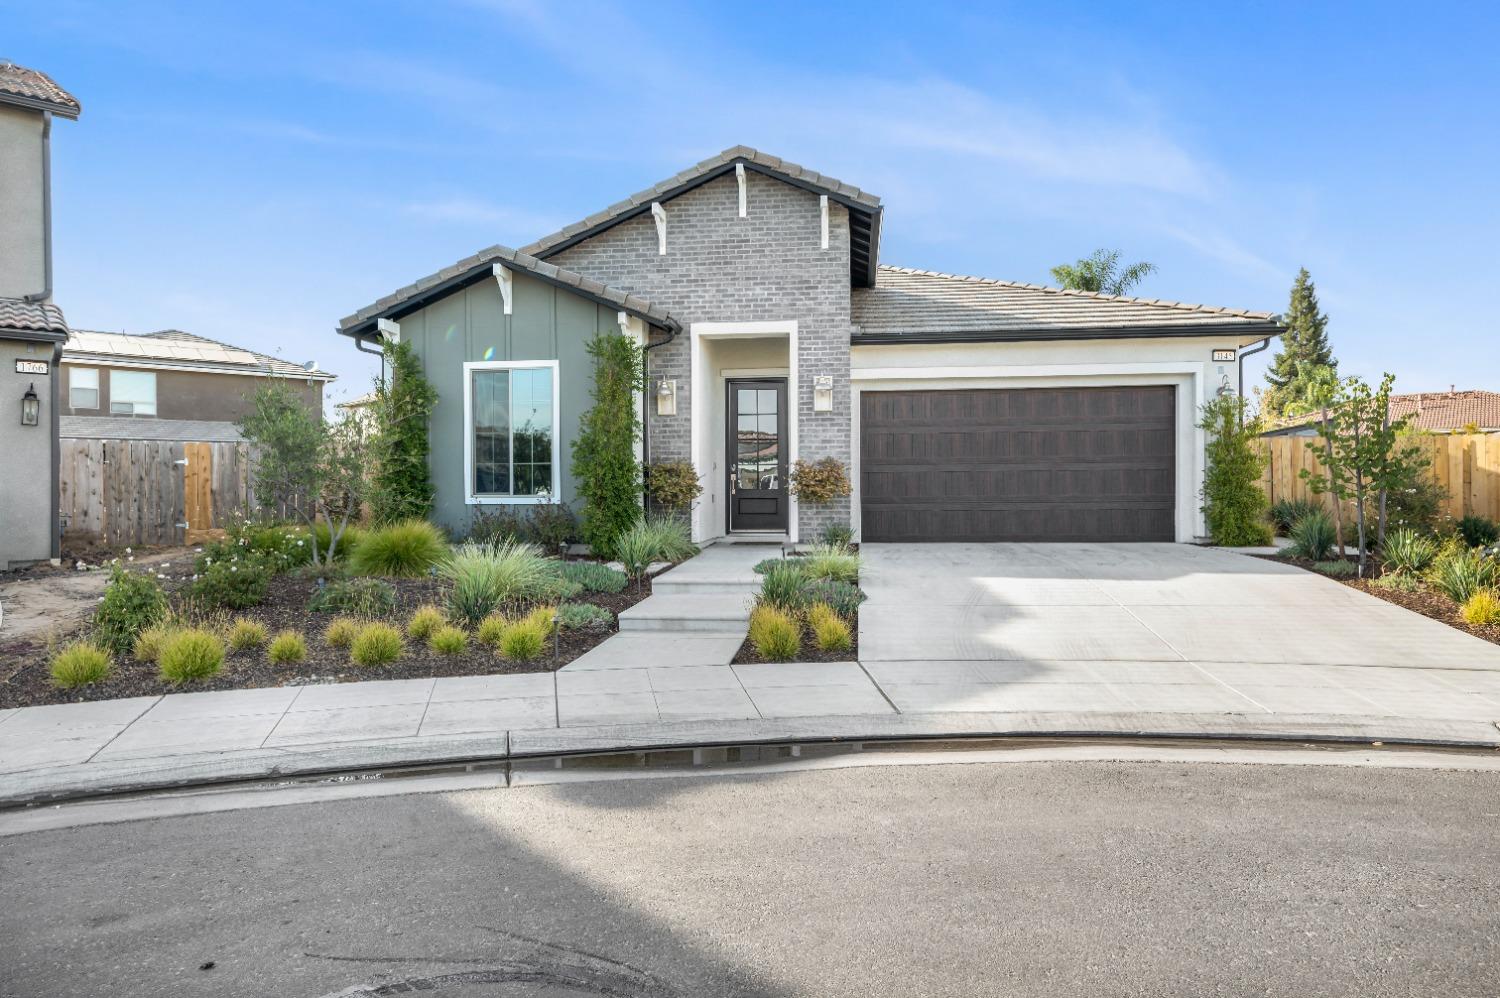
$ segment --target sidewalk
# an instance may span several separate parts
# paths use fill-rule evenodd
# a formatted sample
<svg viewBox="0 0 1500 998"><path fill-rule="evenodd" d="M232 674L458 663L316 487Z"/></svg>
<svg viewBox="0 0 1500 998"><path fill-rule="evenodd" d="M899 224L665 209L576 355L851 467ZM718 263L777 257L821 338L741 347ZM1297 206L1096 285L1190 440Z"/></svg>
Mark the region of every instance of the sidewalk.
<svg viewBox="0 0 1500 998"><path fill-rule="evenodd" d="M709 743L966 735L1151 735L1402 741L1500 747L1500 672L1483 670L1188 662L935 661L597 667L553 673L373 682L200 693L0 710L0 804L222 780L380 766Z"/></svg>

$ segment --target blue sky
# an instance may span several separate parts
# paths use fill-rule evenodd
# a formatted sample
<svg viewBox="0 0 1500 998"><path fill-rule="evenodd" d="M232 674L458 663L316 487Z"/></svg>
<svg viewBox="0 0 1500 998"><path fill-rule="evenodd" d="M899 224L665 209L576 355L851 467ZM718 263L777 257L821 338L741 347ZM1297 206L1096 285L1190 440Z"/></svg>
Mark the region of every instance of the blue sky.
<svg viewBox="0 0 1500 998"><path fill-rule="evenodd" d="M83 118L54 129L57 296L75 327L139 332L175 326L339 372L339 396L365 391L372 367L332 330L339 316L492 242L519 246L738 142L755 146L880 194L887 205L882 262L1043 283L1051 266L1108 246L1158 264L1142 295L1282 312L1297 267L1311 269L1345 373L1397 373L1400 390L1500 386L1492 238L1500 230L1497 8L1335 4L970 5L633 4L491 0L370 3L2 3L0 56L47 71L83 101Z"/></svg>

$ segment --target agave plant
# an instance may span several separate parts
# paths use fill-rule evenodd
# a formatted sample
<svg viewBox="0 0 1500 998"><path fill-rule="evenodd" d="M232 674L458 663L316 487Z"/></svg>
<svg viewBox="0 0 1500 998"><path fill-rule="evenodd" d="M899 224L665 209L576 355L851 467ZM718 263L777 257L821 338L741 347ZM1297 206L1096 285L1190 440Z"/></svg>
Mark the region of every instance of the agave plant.
<svg viewBox="0 0 1500 998"><path fill-rule="evenodd" d="M1290 534L1292 545L1288 552L1315 562L1327 560L1337 541L1336 527L1330 515L1322 509L1318 509L1304 515L1293 524Z"/></svg>

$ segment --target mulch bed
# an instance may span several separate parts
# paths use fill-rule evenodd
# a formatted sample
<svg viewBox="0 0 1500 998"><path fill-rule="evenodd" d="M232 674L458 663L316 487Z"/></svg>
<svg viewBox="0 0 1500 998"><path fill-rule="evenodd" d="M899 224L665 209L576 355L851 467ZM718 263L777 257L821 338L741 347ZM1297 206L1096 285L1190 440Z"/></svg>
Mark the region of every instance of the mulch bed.
<svg viewBox="0 0 1500 998"><path fill-rule="evenodd" d="M73 690L57 689L50 680L47 649L40 645L13 647L0 655L0 707L79 702L170 693L257 688L320 683L555 671L598 645L618 630L618 620L608 627L560 631L554 655L550 647L540 659L513 663L471 637L464 653L447 657L432 651L424 644L407 639L404 657L386 666L365 667L352 664L346 651L325 645L321 632L335 615L308 612L307 605L317 582L290 574L272 578L264 604L231 614L261 621L272 634L285 628L302 632L307 642L307 659L295 665L274 665L267 660L264 649L227 654L223 672L211 679L175 686L160 679L155 665L117 659L112 673L106 681ZM426 603L443 604L443 584L437 579L387 579L397 590L397 609L390 622L402 626L413 610ZM649 578L638 593L634 581L618 594L585 591L568 602L596 604L616 615L651 594Z"/></svg>
<svg viewBox="0 0 1500 998"><path fill-rule="evenodd" d="M858 660L858 613L850 624L852 643L850 649L843 651L823 651L818 648L810 628L804 625L802 648L795 660L801 662L841 662ZM771 661L760 656L747 636L730 664L740 664L763 663Z"/></svg>
<svg viewBox="0 0 1500 998"><path fill-rule="evenodd" d="M1500 625L1470 625L1459 617L1459 605L1445 595L1422 583L1419 589L1412 591L1389 588L1374 584L1377 575L1365 578L1328 576L1316 571L1312 562L1306 560L1273 556L1257 556L1267 560L1302 568L1383 600L1395 604L1491 643L1500 644ZM1372 571L1380 573L1377 564Z"/></svg>

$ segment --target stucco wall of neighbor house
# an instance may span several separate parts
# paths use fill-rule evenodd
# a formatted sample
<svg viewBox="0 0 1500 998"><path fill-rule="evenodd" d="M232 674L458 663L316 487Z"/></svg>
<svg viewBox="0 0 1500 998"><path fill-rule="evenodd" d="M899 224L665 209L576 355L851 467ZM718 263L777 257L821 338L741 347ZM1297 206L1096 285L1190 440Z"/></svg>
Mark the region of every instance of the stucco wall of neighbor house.
<svg viewBox="0 0 1500 998"><path fill-rule="evenodd" d="M39 112L0 104L0 297L18 298L41 291L45 283L42 116Z"/></svg>
<svg viewBox="0 0 1500 998"><path fill-rule="evenodd" d="M692 410L706 390L712 398L722 392L722 380L711 386L692 385L689 327L692 323L795 320L798 324L799 414L800 457L810 460L828 456L850 462L849 376L850 295L848 213L842 205L830 203L828 249L820 249L821 215L818 195L747 170L747 217L738 217L738 180L730 173L665 202L667 253L659 256L655 223L650 213L635 217L549 258L550 262L642 297L667 310L685 329L671 344L648 352L648 372L652 385L664 378L678 381L678 402L675 416L648 415L649 457L653 460L691 460ZM813 537L824 524L849 522L850 502L842 500L818 508L804 503L799 512L800 536ZM833 376L833 412L813 413L813 379L820 374ZM698 468L701 476L719 475L718 469Z"/></svg>
<svg viewBox="0 0 1500 998"><path fill-rule="evenodd" d="M53 355L53 344L0 339L0 570L50 559L51 555L53 436L51 413L52 377L16 373L16 360L50 361ZM38 426L21 426L21 401L28 387L33 387L41 402Z"/></svg>
<svg viewBox="0 0 1500 998"><path fill-rule="evenodd" d="M205 420L237 422L250 411L249 397L272 379L255 376L133 367L118 368L82 360L65 360L62 366L61 408L64 414L110 416L111 397L110 380L113 372L119 370L151 370L156 376L157 411L155 418ZM77 368L98 370L99 406L95 409L72 407L71 374ZM282 382L314 412L322 413L324 382L298 378L281 378Z"/></svg>
<svg viewBox="0 0 1500 998"><path fill-rule="evenodd" d="M471 527L476 507L468 505L465 476L464 363L480 361L557 360L561 425L553 442L553 456L561 468L559 500L578 510L576 483L571 471L571 450L584 413L592 406L593 364L586 347L597 332L619 333L617 312L516 270L513 274L513 315L506 316L497 282L487 278L399 320L401 338L412 345L439 397L429 424L431 452L430 465L435 492L434 518L461 536Z"/></svg>
<svg viewBox="0 0 1500 998"><path fill-rule="evenodd" d="M1258 340L1232 335L1206 337L1001 343L921 344L854 346L851 355L855 400L851 408L853 437L859 439L859 395L867 391L932 388L1015 388L1063 386L1170 385L1177 387L1176 482L1176 540L1189 543L1206 532L1200 505L1206 438L1197 425L1201 405L1215 396L1222 385L1236 387L1236 363L1212 361L1214 349L1241 348ZM859 517L859 456L857 446L854 457L854 515L857 528Z"/></svg>

